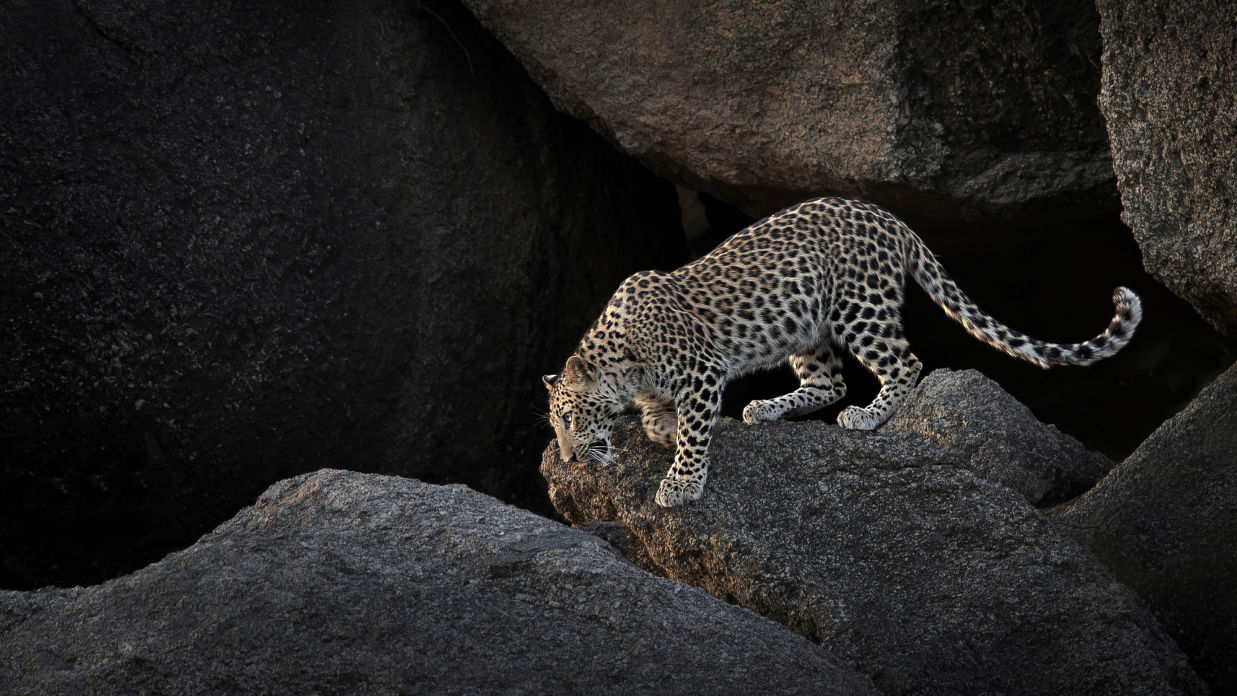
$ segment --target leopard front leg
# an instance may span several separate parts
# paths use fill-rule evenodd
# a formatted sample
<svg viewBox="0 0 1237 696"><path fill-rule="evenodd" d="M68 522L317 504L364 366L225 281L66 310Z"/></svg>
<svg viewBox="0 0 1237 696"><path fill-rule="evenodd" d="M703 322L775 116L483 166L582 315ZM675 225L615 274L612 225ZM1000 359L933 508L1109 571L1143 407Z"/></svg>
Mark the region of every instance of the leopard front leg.
<svg viewBox="0 0 1237 696"><path fill-rule="evenodd" d="M708 452L713 430L720 417L720 390L706 390L701 394L692 394L678 401L677 445L674 463L660 484L655 500L659 506L671 507L699 499L702 495L708 469Z"/></svg>
<svg viewBox="0 0 1237 696"><path fill-rule="evenodd" d="M645 432L650 440L663 446L669 448L675 447L675 434L677 426L677 414L674 405L649 394L640 394L635 397L635 403L640 407L642 414L642 424Z"/></svg>

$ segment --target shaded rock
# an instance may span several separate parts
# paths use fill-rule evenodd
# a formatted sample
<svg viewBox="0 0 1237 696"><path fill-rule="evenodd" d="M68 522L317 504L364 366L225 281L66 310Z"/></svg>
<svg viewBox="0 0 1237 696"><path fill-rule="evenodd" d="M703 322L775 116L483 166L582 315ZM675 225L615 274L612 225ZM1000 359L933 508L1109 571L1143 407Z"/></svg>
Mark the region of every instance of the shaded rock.
<svg viewBox="0 0 1237 696"><path fill-rule="evenodd" d="M1180 3L1169 0L1098 0L1103 38L1103 86L1099 103L1107 124L1124 212L1121 216L1139 241L1146 270L1188 302L1211 324L1228 336L1237 336L1237 214L1237 196L1233 184L1233 164L1237 159L1237 105L1232 98L1237 89L1237 6L1227 0Z"/></svg>
<svg viewBox="0 0 1237 696"><path fill-rule="evenodd" d="M1040 422L1030 410L981 373L974 370L955 371L938 369L925 376L882 429L886 431L902 430L916 432L934 439L956 460L965 462L983 476L1019 492L1035 505L1049 505L1070 499L1093 486L1112 466L1106 457L1088 450L1079 442L1050 425Z"/></svg>
<svg viewBox="0 0 1237 696"><path fill-rule="evenodd" d="M1237 558L1232 541L1237 537L1237 369L1235 365L1202 391L1187 408L1157 429L1140 447L1087 494L1068 506L1053 511L1057 522L1105 563L1116 577L1139 593L1191 660L1198 674L1210 683L1216 693L1237 693Z"/></svg>
<svg viewBox="0 0 1237 696"><path fill-rule="evenodd" d="M456 3L429 1L172 3L122 0L57 1L8 7L0 35L0 225L6 239L0 293L0 587L97 581L184 547L282 477L328 464L472 484L530 505L544 498L534 465L543 440L527 405L541 398L545 356L564 354L628 270L675 257L674 193L582 125L557 113L513 59Z"/></svg>
<svg viewBox="0 0 1237 696"><path fill-rule="evenodd" d="M1128 694L1206 693L1184 657L1136 596L1021 496L962 467L943 463L948 457L932 440L911 432L852 432L814 421L752 426L724 420L714 441L711 474L702 500L679 508L661 509L652 500L672 456L645 439L635 418L624 418L616 429L617 464L611 467L564 465L551 445L541 463L556 508L572 523L611 519L625 526L632 560L644 568L694 585L774 619L817 642L867 676L885 693Z"/></svg>
<svg viewBox="0 0 1237 696"><path fill-rule="evenodd" d="M757 216L824 192L872 197L905 213L946 214L1115 209L1116 198L1107 143L1094 97L1099 88L1097 14L1089 4L1008 0L997 3L745 2L738 0L627 4L619 13L607 2L573 2L569 6L525 1L465 0L465 4L519 59L560 108L584 120L634 156L683 183L731 200Z"/></svg>
<svg viewBox="0 0 1237 696"><path fill-rule="evenodd" d="M123 578L90 588L0 593L0 689L5 693L75 694L119 690L134 693L614 693L718 693L759 688L776 693L876 693L868 681L841 666L825 651L763 618L632 566L600 540L459 486L438 487L407 479L326 470L277 483L251 506L188 549Z"/></svg>

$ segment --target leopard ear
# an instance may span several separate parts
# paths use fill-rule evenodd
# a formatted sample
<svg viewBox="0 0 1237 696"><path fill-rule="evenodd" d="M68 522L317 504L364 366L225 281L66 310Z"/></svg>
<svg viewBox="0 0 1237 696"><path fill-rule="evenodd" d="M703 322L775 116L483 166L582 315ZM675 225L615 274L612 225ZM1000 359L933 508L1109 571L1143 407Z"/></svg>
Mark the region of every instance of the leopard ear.
<svg viewBox="0 0 1237 696"><path fill-rule="evenodd" d="M542 375L543 384L544 383L547 389L552 389L555 384L558 380L559 376L555 374Z"/></svg>
<svg viewBox="0 0 1237 696"><path fill-rule="evenodd" d="M592 365L578 356L573 355L568 359L561 377L566 385L574 387L590 385L596 381L596 368Z"/></svg>

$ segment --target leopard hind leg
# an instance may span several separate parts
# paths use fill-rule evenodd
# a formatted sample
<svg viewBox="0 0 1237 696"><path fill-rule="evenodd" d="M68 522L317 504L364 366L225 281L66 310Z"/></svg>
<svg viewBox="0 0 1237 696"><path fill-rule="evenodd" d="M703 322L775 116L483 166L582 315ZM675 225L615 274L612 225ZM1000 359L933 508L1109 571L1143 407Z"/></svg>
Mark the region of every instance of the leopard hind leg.
<svg viewBox="0 0 1237 696"><path fill-rule="evenodd" d="M877 377L880 383L880 389L873 401L867 407L849 406L838 415L837 421L842 427L858 430L871 430L883 424L902 403L916 384L922 365L909 349L909 345L902 332L900 322L881 324L868 324L866 329L846 334L843 339L848 349L860 363Z"/></svg>
<svg viewBox="0 0 1237 696"><path fill-rule="evenodd" d="M751 424L776 420L782 417L804 415L828 406L842 398L846 392L846 386L842 379L842 364L827 338L812 352L794 354L790 356L789 363L796 375L800 380L800 385L796 390L773 399L752 401L744 408L742 416L745 422Z"/></svg>

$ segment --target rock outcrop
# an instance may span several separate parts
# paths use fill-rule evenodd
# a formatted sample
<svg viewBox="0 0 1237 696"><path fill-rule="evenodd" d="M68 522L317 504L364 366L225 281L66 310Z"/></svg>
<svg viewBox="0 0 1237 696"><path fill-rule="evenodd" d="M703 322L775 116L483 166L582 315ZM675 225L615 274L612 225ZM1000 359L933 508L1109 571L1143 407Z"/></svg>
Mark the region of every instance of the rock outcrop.
<svg viewBox="0 0 1237 696"><path fill-rule="evenodd" d="M182 548L280 478L329 465L469 483L526 504L543 500L535 465L544 437L527 405L542 398L546 355L563 355L628 269L675 264L674 194L584 126L558 114L505 50L457 3L430 1L170 3L54 0L6 7L0 34L0 223L5 238L0 286L0 420L5 426L0 476L0 588L97 581Z"/></svg>
<svg viewBox="0 0 1237 696"><path fill-rule="evenodd" d="M631 559L644 568L694 585L774 619L817 642L866 675L885 693L1128 694L1206 693L1181 652L1138 598L1019 494L949 461L951 456L929 438L910 432L852 432L816 421L749 426L728 419L720 425L713 444L711 472L703 499L679 508L662 509L652 501L670 460L671 453L645 439L635 418L624 418L616 430L617 463L610 467L564 465L551 445L541 463L556 508L571 522L616 521L625 529Z"/></svg>
<svg viewBox="0 0 1237 696"><path fill-rule="evenodd" d="M1182 3L1169 0L1098 0L1103 38L1103 84L1099 102L1107 124L1124 212L1122 216L1138 240L1148 272L1187 301L1211 324L1230 337L1237 337L1237 192L1234 188L1234 164L1237 160L1237 107L1232 99L1237 87L1237 5L1227 0Z"/></svg>
<svg viewBox="0 0 1237 696"><path fill-rule="evenodd" d="M160 693L227 694L246 693L595 694L787 693L876 694L870 682L840 665L827 652L774 623L687 586L649 574L631 565L601 540L456 485L441 487L405 479L326 470L277 483L251 506L189 548L135 573L91 588L0 593L0 691L7 694Z"/></svg>
<svg viewBox="0 0 1237 696"><path fill-rule="evenodd" d="M831 193L861 194L909 212L936 215L964 213L1063 215L1065 211L1116 209L1116 197L1107 142L1094 100L1099 87L1097 15L1089 4L1003 0L997 3L839 2L629 2L618 12L610 2L545 3L524 1L464 0L473 13L511 50L561 109L582 119L635 156L686 185L707 190L761 215L809 196Z"/></svg>
<svg viewBox="0 0 1237 696"><path fill-rule="evenodd" d="M1058 523L1102 560L1118 579L1139 593L1217 694L1237 692L1237 553L1233 548L1237 533L1237 369L1235 365L1202 392L1187 408L1156 430L1137 450L1085 496L1053 513Z"/></svg>
<svg viewBox="0 0 1237 696"><path fill-rule="evenodd" d="M974 370L956 371L938 369L924 377L893 416L883 427L884 431L912 431L935 439L954 459L959 459L985 477L1023 494L1033 505L1046 506L1070 499L1090 488L1111 469L1111 462L1102 455L1089 451L1080 443L1052 426L1039 421L1030 410L981 373Z"/></svg>

